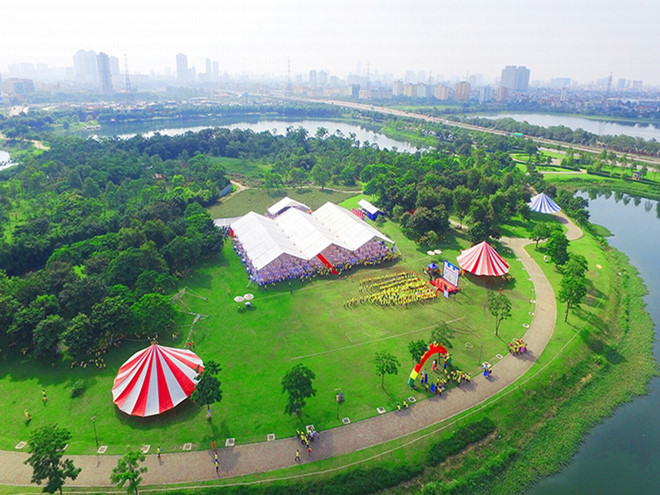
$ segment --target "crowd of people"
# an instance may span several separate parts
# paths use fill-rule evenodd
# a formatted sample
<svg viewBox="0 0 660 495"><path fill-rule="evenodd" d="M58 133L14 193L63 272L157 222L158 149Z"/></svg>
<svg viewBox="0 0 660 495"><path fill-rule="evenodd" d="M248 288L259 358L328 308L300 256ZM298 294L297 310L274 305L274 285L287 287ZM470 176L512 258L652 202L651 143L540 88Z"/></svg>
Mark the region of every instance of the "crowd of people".
<svg viewBox="0 0 660 495"><path fill-rule="evenodd" d="M380 306L391 306L404 307L437 298L437 290L431 289L426 282L413 272L402 272L395 274L390 274L365 279L360 282L360 296L346 300L344 304L345 308L355 307L359 305L368 304Z"/></svg>
<svg viewBox="0 0 660 495"><path fill-rule="evenodd" d="M344 271L360 266L373 266L399 257L395 249L387 246L384 241L378 241L373 239L354 251L350 251L341 247L333 245L328 246L321 254L331 266L324 264L319 257L314 257L308 260L284 253L259 270L255 268L252 261L238 238L234 238L233 247L247 272L250 279L259 285L274 284L284 281L299 279L305 281L318 276L340 275Z"/></svg>
<svg viewBox="0 0 660 495"><path fill-rule="evenodd" d="M524 354L527 350L527 344L523 341L517 338L512 341L514 342L509 343L509 350L511 354L515 355Z"/></svg>

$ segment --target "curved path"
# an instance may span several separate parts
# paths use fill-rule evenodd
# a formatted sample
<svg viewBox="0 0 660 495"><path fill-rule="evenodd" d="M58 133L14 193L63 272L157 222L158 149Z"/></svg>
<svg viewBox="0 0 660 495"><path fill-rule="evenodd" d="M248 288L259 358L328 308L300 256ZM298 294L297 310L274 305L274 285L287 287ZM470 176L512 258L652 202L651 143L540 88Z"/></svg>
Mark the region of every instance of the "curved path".
<svg viewBox="0 0 660 495"><path fill-rule="evenodd" d="M484 402L517 381L528 371L545 348L553 334L557 312L554 291L544 273L524 249L532 240L503 238L501 243L511 248L529 275L535 287L536 309L530 327L523 337L531 349L522 357L506 356L494 365L494 374L489 380L480 375L473 378L469 384L464 384L442 395L418 402L408 410L380 415L366 420L322 432L321 437L312 444L313 452L311 456L301 451L302 463L329 458L368 448L410 434L427 427L443 422ZM296 449L300 448L300 442L295 437L268 442L218 449L220 464L220 477L225 478L270 471L293 466ZM144 476L143 485L170 484L216 479L212 450L180 453L162 454L160 461L156 455L148 455L144 464L149 470ZM67 482L66 486L110 487L109 476L119 457L115 455L83 456L69 456L82 470L77 480ZM23 464L27 453L0 451L0 485L30 485L31 468ZM571 241L582 236L582 231L561 213L558 218L568 229L567 236Z"/></svg>

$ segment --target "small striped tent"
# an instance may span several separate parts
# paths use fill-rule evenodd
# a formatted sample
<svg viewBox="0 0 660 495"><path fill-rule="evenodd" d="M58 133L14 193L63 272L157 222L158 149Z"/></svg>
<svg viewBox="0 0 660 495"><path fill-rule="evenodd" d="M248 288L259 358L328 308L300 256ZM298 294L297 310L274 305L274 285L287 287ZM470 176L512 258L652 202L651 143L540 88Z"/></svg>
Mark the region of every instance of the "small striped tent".
<svg viewBox="0 0 660 495"><path fill-rule="evenodd" d="M485 241L461 252L457 259L459 266L466 271L473 273L480 276L501 276L507 273L509 269L508 263Z"/></svg>
<svg viewBox="0 0 660 495"><path fill-rule="evenodd" d="M547 214L553 214L560 211L561 209L557 204L557 203L544 193L540 193L532 198L528 204L531 211Z"/></svg>
<svg viewBox="0 0 660 495"><path fill-rule="evenodd" d="M164 347L154 344L134 354L121 366L115 379L112 391L114 403L126 414L143 417L156 415L173 408L188 397L195 389L198 374L203 371L203 362L196 354L189 350Z"/></svg>

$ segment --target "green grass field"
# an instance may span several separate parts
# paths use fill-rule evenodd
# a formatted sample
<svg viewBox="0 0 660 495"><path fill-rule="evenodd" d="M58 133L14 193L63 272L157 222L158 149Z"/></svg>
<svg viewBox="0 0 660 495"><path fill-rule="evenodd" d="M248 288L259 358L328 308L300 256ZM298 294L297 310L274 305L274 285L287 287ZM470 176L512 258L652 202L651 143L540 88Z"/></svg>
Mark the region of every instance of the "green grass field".
<svg viewBox="0 0 660 495"><path fill-rule="evenodd" d="M454 364L472 374L479 372L479 362L507 352L507 342L524 332L523 323L529 323L531 283L519 263L500 247L500 251L510 263L513 280L505 284L501 279L484 281L469 275L462 278L460 294L407 309L390 309L368 306L344 310L344 300L358 295L359 279L388 272L421 271L425 264L445 257L451 261L469 244L460 234L452 235L439 246L444 252L442 257L429 257L425 250L403 236L396 225L387 221L381 230L396 242L405 259L379 268L359 269L339 277L319 279L307 284L294 283L291 294L287 285L262 289L247 285L247 276L228 241L220 254L209 260L182 284L204 299L188 294L181 301L192 311L209 315L197 324L194 337L197 353L205 360L215 360L222 365L223 401L213 407L213 422L207 423L204 409L187 401L171 411L158 417L143 419L130 417L118 411L111 399L112 382L119 366L134 352L149 342L128 342L106 356L106 369L71 369L59 361L54 364L16 357L14 351L0 354L0 393L5 399L0 448L10 449L36 427L55 421L73 430L70 453L90 453L95 450L94 433L91 417L95 416L100 443L109 445L108 453L119 453L143 444L161 445L165 451L175 451L188 441L203 449L212 441L234 436L241 443L264 441L268 433L289 437L301 423L283 412L286 398L281 391L280 379L294 364L303 363L316 372L316 397L309 400L300 420L324 430L339 425L343 416L356 421L375 415L379 405L389 410L411 393L405 382L413 364L407 349L409 340L429 339L431 330L440 322L449 322L456 334L452 351ZM512 299L514 316L502 324L499 338L494 335L494 321L485 309L487 292L501 288ZM383 391L372 360L376 351L391 351L401 362L398 376L386 376ZM232 301L234 296L248 292L256 294L252 310L247 311ZM182 345L193 316L181 315L177 330L183 337L175 345ZM77 378L85 381L87 389L79 398L71 398L70 389ZM337 388L343 391L346 401L338 407L334 395ZM41 401L41 388L46 387L49 400L45 406ZM22 417L26 408L34 418L27 426ZM163 345L174 345L168 334L160 340ZM425 397L423 392L414 392L418 399Z"/></svg>
<svg viewBox="0 0 660 495"><path fill-rule="evenodd" d="M284 197L288 196L305 204L315 210L327 202L339 203L354 196L357 192L340 192L329 189L322 190L315 188L284 188L269 192L264 189L249 189L233 195L230 199L219 203L208 209L213 218L225 218L239 216L251 211L264 214L268 208Z"/></svg>

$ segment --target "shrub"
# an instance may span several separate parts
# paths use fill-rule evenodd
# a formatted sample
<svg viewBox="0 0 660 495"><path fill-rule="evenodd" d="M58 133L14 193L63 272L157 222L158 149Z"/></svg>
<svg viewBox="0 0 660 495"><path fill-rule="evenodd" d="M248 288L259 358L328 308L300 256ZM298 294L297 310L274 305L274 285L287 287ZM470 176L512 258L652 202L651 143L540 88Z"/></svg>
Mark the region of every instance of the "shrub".
<svg viewBox="0 0 660 495"><path fill-rule="evenodd" d="M78 397L83 394L83 393L87 387L87 385L84 380L80 379L76 379L73 383L70 390L71 390L71 397L74 398Z"/></svg>
<svg viewBox="0 0 660 495"><path fill-rule="evenodd" d="M447 439L436 443L431 446L427 455L427 464L433 466L437 465L444 461L448 457L458 453L469 445L483 439L495 430L496 426L494 422L489 418L484 419L467 425L456 431Z"/></svg>

